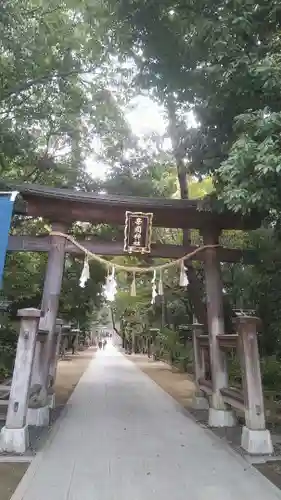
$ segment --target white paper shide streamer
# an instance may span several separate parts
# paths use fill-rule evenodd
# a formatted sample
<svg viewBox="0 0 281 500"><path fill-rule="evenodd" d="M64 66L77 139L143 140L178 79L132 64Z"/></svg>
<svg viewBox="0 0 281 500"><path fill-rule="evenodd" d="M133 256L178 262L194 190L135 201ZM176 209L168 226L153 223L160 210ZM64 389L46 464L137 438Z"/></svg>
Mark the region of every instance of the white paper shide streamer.
<svg viewBox="0 0 281 500"><path fill-rule="evenodd" d="M85 258L83 267L79 282L80 289L81 288L85 288L85 286L87 282L90 278L90 270L88 257L86 256Z"/></svg>
<svg viewBox="0 0 281 500"><path fill-rule="evenodd" d="M108 301L113 302L117 293L117 282L115 276L115 266L112 266L112 272L108 271L108 273L105 284L103 287L103 294L104 298ZM163 277L163 270L160 265L159 274L159 279L157 285L157 270L155 269L153 270L152 287L152 293L151 304L155 304L156 299L157 295L162 296L164 295ZM89 259L86 254L83 267L79 282L79 286L84 289L86 284L90 278ZM182 287L187 287L189 284L189 282L186 271L187 269L184 264L184 258L180 262L180 274L179 285ZM133 270L133 277L131 285L131 296L136 298L136 272L137 271Z"/></svg>
<svg viewBox="0 0 281 500"><path fill-rule="evenodd" d="M184 262L182 259L181 263L180 278L179 285L182 287L186 287L190 284L189 283L186 272L186 267L184 266Z"/></svg>
<svg viewBox="0 0 281 500"><path fill-rule="evenodd" d="M84 260L84 263L82 271L79 282L79 286L84 289L87 282L90 278L90 273L88 257L86 256Z"/></svg>
<svg viewBox="0 0 281 500"><path fill-rule="evenodd" d="M160 271L160 274L158 286L158 294L159 296L163 296L164 294L164 289L163 282L162 271Z"/></svg>
<svg viewBox="0 0 281 500"><path fill-rule="evenodd" d="M151 304L155 304L155 300L157 295L157 291L156 278L156 270L154 270L152 281L151 280L152 286L152 295Z"/></svg>
<svg viewBox="0 0 281 500"><path fill-rule="evenodd" d="M109 272L107 276L105 285L103 287L103 294L106 300L110 302L114 302L117 291L117 284L115 276L115 270L114 266L113 266L111 274Z"/></svg>

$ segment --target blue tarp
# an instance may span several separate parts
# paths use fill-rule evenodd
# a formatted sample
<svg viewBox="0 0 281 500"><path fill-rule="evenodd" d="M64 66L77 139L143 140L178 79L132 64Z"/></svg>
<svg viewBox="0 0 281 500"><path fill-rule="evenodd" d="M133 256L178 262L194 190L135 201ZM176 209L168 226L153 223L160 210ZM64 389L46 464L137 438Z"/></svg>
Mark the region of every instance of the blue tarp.
<svg viewBox="0 0 281 500"><path fill-rule="evenodd" d="M7 193L3 194L2 195L0 191L0 289L2 289L3 275L7 249L9 232L11 221L13 209L14 201L11 200L11 194Z"/></svg>

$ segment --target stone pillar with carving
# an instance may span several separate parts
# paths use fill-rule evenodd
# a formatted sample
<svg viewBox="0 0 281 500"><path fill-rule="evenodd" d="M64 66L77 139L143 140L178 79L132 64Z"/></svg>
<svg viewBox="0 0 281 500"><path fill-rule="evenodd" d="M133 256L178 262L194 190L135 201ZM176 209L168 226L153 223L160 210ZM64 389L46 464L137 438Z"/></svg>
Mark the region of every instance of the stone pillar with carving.
<svg viewBox="0 0 281 500"><path fill-rule="evenodd" d="M30 383L35 350L36 340L41 312L40 310L31 308L18 310L18 315L21 319L20 331L18 340L17 349L12 381L6 423L2 429L0 436L0 450L6 452L21 454L25 452L29 445L29 437L26 419L27 413Z"/></svg>
<svg viewBox="0 0 281 500"><path fill-rule="evenodd" d="M225 333L224 328L223 293L220 264L216 247L205 250L204 254L205 258L205 274L207 302L207 311L211 369L212 387L212 393L209 411L209 425L212 427L230 427L236 425L236 420L233 411L226 406L219 390L228 386L228 373L227 368L226 355L219 347L217 336ZM210 227L202 230L204 245L217 245L219 241L219 231L215 228Z"/></svg>
<svg viewBox="0 0 281 500"><path fill-rule="evenodd" d="M207 399L204 394L200 389L199 384L199 379L205 379L205 368L204 353L200 346L199 336L203 334L203 324L194 323L192 326L193 350L194 364L194 374L195 378L196 390L192 402L192 408L199 410L204 410L209 408L209 404Z"/></svg>
<svg viewBox="0 0 281 500"><path fill-rule="evenodd" d="M28 425L37 426L49 426L49 409L47 405L47 390L43 378L43 369L45 353L45 345L48 332L45 330L38 330L36 342L35 353L29 395L27 418Z"/></svg>
<svg viewBox="0 0 281 500"><path fill-rule="evenodd" d="M239 349L242 367L243 384L245 411L245 426L243 427L241 445L249 454L269 454L273 453L273 448L270 433L266 428L262 385L259 354L257 336L257 332L260 322L259 318L250 316L240 316L235 319L237 330L239 337Z"/></svg>

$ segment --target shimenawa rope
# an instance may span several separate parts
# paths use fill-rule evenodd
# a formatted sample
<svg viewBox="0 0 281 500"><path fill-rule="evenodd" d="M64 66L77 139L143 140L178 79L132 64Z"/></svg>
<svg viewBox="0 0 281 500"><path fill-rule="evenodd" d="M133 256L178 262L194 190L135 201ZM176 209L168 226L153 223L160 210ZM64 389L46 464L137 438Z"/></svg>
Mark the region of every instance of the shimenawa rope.
<svg viewBox="0 0 281 500"><path fill-rule="evenodd" d="M82 245L74 238L70 235L61 232L55 231L50 232L50 236L58 236L63 237L69 241L82 251L90 259L96 260L108 268L112 268L113 266L116 270L125 271L131 273L137 273L141 274L148 273L156 271L162 271L171 267L181 265L182 262L190 259L199 253L205 250L219 247L221 245L208 245L202 246L189 253L184 255L180 258L161 265L153 266L149 267L129 266L122 265L115 263L113 263L95 254L88 250Z"/></svg>

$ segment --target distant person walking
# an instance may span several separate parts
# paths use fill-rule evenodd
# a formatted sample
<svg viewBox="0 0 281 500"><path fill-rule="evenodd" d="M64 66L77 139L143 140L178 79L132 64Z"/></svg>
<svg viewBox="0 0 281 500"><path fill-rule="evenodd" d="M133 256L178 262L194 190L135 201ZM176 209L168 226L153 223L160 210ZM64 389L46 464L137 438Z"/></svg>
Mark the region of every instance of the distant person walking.
<svg viewBox="0 0 281 500"><path fill-rule="evenodd" d="M98 348L101 350L103 346L103 344L101 340L98 342Z"/></svg>
<svg viewBox="0 0 281 500"><path fill-rule="evenodd" d="M104 350L107 344L107 340L105 339L104 338L103 345L103 350Z"/></svg>

